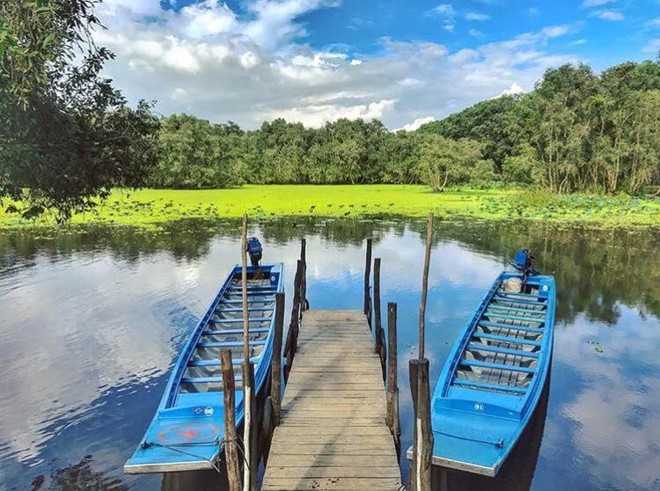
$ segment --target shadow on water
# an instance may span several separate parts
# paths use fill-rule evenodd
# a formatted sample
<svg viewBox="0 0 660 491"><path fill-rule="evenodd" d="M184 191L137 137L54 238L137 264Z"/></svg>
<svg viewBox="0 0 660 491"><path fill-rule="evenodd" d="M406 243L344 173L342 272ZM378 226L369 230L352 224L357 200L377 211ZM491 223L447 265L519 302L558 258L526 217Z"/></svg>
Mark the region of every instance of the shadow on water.
<svg viewBox="0 0 660 491"><path fill-rule="evenodd" d="M451 470L434 466L432 475L433 489L439 491L483 490L488 491L526 491L530 489L538 460L547 415L550 381L549 376L536 409L529 423L518 442L495 478L486 477L456 470Z"/></svg>
<svg viewBox="0 0 660 491"><path fill-rule="evenodd" d="M229 489L226 474L220 474L213 470L199 471L168 473L164 474L161 486L161 491L181 491L185 490L208 491L225 491Z"/></svg>
<svg viewBox="0 0 660 491"><path fill-rule="evenodd" d="M82 491L86 490L101 491L127 491L129 488L118 479L112 479L105 476L104 474L93 469L93 460L91 455L87 455L79 462L53 472L49 480L43 475L37 476L31 483L32 491Z"/></svg>

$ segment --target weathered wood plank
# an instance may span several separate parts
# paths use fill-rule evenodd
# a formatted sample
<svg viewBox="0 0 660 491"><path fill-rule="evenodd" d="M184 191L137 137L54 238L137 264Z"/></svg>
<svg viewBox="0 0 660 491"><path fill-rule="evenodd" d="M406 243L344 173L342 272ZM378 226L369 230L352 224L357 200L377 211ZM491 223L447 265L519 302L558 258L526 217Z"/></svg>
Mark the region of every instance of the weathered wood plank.
<svg viewBox="0 0 660 491"><path fill-rule="evenodd" d="M263 485L263 491L288 491L293 489L302 490L346 490L346 491L383 489L398 490L400 486L399 478L334 478L316 479L302 478L298 479L284 478L276 478Z"/></svg>
<svg viewBox="0 0 660 491"><path fill-rule="evenodd" d="M342 467L346 468L351 467L391 467L396 465L396 459L390 455L339 455L335 454L315 455L290 455L276 454L271 457L269 464L278 469L286 467Z"/></svg>
<svg viewBox="0 0 660 491"><path fill-rule="evenodd" d="M385 422L386 400L380 359L373 351L372 337L364 313L355 311L307 311L299 331L298 349L289 377L281 410L281 424L275 430L263 485L264 490L288 489L400 489L401 482L396 451L391 434Z"/></svg>
<svg viewBox="0 0 660 491"><path fill-rule="evenodd" d="M367 456L386 456L391 457L391 442L386 442L367 445L358 441L357 443L345 443L341 444L329 443L316 443L289 445L282 445L270 446L274 456L289 455L307 456L312 455L316 456L325 455L344 455Z"/></svg>
<svg viewBox="0 0 660 491"><path fill-rule="evenodd" d="M276 441L272 444L276 447L287 448L295 448L299 446L361 446L365 448L376 446L380 447L383 446L391 445L391 436L388 440L389 435L372 434L360 435L324 434L326 435L310 434L308 430L305 434L295 434L296 432L291 430L296 430L301 428L293 426L287 429L286 433L293 438L289 441Z"/></svg>
<svg viewBox="0 0 660 491"><path fill-rule="evenodd" d="M299 439L302 441L304 437L310 437L311 441L316 442L320 440L319 435L323 436L324 440L329 440L333 442L339 441L338 438L356 438L358 442L360 438L365 438L386 437L389 441L390 436L389 432L378 426L374 427L369 426L348 429L341 427L323 427L319 428L311 435L308 430L294 427L288 427L284 430L275 429L275 431L286 431L286 434L296 438L292 440L281 440L286 443L293 443Z"/></svg>
<svg viewBox="0 0 660 491"><path fill-rule="evenodd" d="M312 478L366 478L370 477L391 478L400 478L400 472L398 467L389 466L377 467L376 466L370 467L359 466L351 467L346 466L326 467L321 466L317 467L311 467L303 465L299 467L277 467L273 466L269 463L267 472L270 472L270 477L291 478L299 477Z"/></svg>

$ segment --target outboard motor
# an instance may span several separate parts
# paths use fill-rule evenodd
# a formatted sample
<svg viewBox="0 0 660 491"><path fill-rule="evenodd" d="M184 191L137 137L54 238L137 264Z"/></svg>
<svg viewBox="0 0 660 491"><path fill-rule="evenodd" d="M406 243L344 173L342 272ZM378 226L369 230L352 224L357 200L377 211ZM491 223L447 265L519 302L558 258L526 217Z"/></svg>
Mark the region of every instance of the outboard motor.
<svg viewBox="0 0 660 491"><path fill-rule="evenodd" d="M517 251L514 257L514 260L509 262L514 268L523 273L522 278L524 284L527 277L530 276L538 275L540 272L533 267L533 260L534 258L531 254L528 249L522 249Z"/></svg>
<svg viewBox="0 0 660 491"><path fill-rule="evenodd" d="M255 237L251 237L247 244L247 251L249 255L252 266L259 266L259 262L261 261L262 257L262 246L259 240Z"/></svg>

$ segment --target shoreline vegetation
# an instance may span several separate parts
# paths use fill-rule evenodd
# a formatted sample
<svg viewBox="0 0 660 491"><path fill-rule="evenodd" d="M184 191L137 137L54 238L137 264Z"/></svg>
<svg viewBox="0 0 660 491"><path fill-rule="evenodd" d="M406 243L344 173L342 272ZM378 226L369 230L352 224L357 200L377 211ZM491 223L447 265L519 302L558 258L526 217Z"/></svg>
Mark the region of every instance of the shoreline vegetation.
<svg viewBox="0 0 660 491"><path fill-rule="evenodd" d="M560 225L582 226L593 228L660 228L660 199L653 197L636 197L625 195L602 195L578 193L556 194L541 190L453 188L441 193L434 193L428 186L420 185L246 185L237 189L182 190L143 189L135 191L116 190L92 211L74 215L66 226L126 226L144 228L158 228L179 220L196 219L215 221L237 219L247 212L252 220L262 221L286 218L327 219L376 219L425 217L431 210L440 220L457 221L469 219L486 221L517 220L543 221ZM18 214L6 213L3 206L0 215L0 229L48 228L58 226L54 213L31 220L22 218Z"/></svg>

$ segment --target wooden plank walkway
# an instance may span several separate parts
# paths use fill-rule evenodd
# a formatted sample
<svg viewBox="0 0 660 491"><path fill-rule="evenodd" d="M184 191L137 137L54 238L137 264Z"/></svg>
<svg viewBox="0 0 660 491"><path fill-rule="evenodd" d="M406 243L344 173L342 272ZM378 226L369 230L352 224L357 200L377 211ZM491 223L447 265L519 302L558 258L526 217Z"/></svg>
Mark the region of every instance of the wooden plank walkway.
<svg viewBox="0 0 660 491"><path fill-rule="evenodd" d="M359 311L317 311L305 311L298 340L298 346L282 404L281 424L275 429L262 489L267 491L282 490L397 490L401 489L401 478L394 441L385 420L386 405L381 364L374 347L365 315Z"/></svg>

